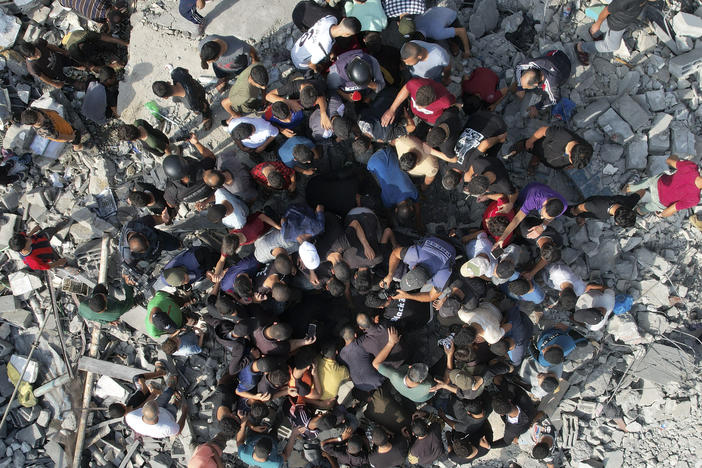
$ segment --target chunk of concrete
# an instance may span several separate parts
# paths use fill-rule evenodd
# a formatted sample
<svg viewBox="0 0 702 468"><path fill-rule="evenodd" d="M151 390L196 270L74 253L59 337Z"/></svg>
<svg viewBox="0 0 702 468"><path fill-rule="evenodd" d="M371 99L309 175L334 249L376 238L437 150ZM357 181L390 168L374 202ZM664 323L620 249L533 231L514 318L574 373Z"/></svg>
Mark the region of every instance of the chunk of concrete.
<svg viewBox="0 0 702 468"><path fill-rule="evenodd" d="M654 90L646 92L646 100L648 104L651 111L656 112L665 110L665 93L662 89L660 90Z"/></svg>
<svg viewBox="0 0 702 468"><path fill-rule="evenodd" d="M16 17L8 15L1 11L0 12L0 48L8 48L14 45L21 28L21 21Z"/></svg>
<svg viewBox="0 0 702 468"><path fill-rule="evenodd" d="M19 271L10 274L9 277L10 286L14 296L26 299L36 290L41 288L43 284L42 280L36 274L24 271Z"/></svg>
<svg viewBox="0 0 702 468"><path fill-rule="evenodd" d="M499 13L497 9L497 4L496 0L480 0L475 6L469 20L469 30L477 38L482 37L485 33L495 29L499 21Z"/></svg>
<svg viewBox="0 0 702 468"><path fill-rule="evenodd" d="M641 282L641 291L642 299L655 307L670 306L669 295L669 288L658 280L645 280Z"/></svg>
<svg viewBox="0 0 702 468"><path fill-rule="evenodd" d="M634 134L628 123L622 119L614 109L610 108L598 117L597 120L598 124L609 137L612 140L619 144L624 144L629 142L633 138Z"/></svg>
<svg viewBox="0 0 702 468"><path fill-rule="evenodd" d="M626 169L644 169L647 167L648 153L648 139L646 135L636 133L629 143L626 148Z"/></svg>
<svg viewBox="0 0 702 468"><path fill-rule="evenodd" d="M670 114L660 113L656 115L656 116L651 127L648 132L649 152L654 153L658 153L667 152L670 146L670 136L669 127L674 118Z"/></svg>
<svg viewBox="0 0 702 468"><path fill-rule="evenodd" d="M686 378L694 367L694 361L690 355L683 349L669 346L657 343L652 343L643 358L636 362L631 369L632 374L647 381L663 385L667 385L674 382L679 382Z"/></svg>
<svg viewBox="0 0 702 468"><path fill-rule="evenodd" d="M592 126L599 116L610 108L610 102L605 98L600 98L583 109L578 112L573 118L573 123L579 128L589 127Z"/></svg>
<svg viewBox="0 0 702 468"><path fill-rule="evenodd" d="M680 12L672 18L672 26L677 36L696 38L702 37L702 18L696 16L688 13Z"/></svg>
<svg viewBox="0 0 702 468"><path fill-rule="evenodd" d="M26 442L29 446L34 447L38 446L44 437L45 433L44 428L43 428L37 424L33 424L17 432L15 436L16 439L22 442Z"/></svg>
<svg viewBox="0 0 702 468"><path fill-rule="evenodd" d="M612 105L617 112L631 127L635 132L650 124L650 118L649 113L630 96L627 93L615 101Z"/></svg>
<svg viewBox="0 0 702 468"><path fill-rule="evenodd" d="M100 398L105 399L109 398L109 399L121 402L126 400L129 395L129 393L123 386L107 375L103 375L98 379L94 394Z"/></svg>
<svg viewBox="0 0 702 468"><path fill-rule="evenodd" d="M695 136L689 129L689 128L680 122L675 122L671 124L671 153L683 157L696 154L695 145Z"/></svg>
<svg viewBox="0 0 702 468"><path fill-rule="evenodd" d="M620 161L624 151L624 149L622 146L613 144L605 144L600 148L599 155L602 160L609 163L616 163Z"/></svg>
<svg viewBox="0 0 702 468"><path fill-rule="evenodd" d="M696 48L696 49L681 55L676 56L669 61L669 70L672 75L678 78L683 78L702 70L702 48Z"/></svg>

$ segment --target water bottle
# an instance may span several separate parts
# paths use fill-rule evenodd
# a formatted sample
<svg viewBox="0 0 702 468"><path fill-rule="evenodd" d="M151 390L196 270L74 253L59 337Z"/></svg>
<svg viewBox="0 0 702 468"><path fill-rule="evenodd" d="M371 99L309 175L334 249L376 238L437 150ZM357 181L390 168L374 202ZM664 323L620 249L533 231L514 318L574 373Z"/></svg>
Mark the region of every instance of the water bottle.
<svg viewBox="0 0 702 468"><path fill-rule="evenodd" d="M567 3L563 8L562 14L562 18L564 22L566 22L570 21L571 14L573 8L572 3Z"/></svg>
<svg viewBox="0 0 702 468"><path fill-rule="evenodd" d="M163 118L160 112L160 108L154 101L150 101L144 104L148 111L152 114L153 117L160 121L164 119Z"/></svg>

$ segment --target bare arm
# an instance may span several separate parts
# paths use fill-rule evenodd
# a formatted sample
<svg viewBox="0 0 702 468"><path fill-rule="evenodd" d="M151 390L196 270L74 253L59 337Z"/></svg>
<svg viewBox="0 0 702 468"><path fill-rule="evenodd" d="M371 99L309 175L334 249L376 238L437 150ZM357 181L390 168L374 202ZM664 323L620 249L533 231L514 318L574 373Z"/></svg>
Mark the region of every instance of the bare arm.
<svg viewBox="0 0 702 468"><path fill-rule="evenodd" d="M679 158L675 155L672 155L666 159L666 163L671 167L677 169L677 163L679 162Z"/></svg>
<svg viewBox="0 0 702 468"><path fill-rule="evenodd" d="M494 245L493 249L497 247L497 246L501 247L504 241L514 230L522 221L526 216L525 212L519 211L512 220L506 228L502 235Z"/></svg>
<svg viewBox="0 0 702 468"><path fill-rule="evenodd" d="M116 38L106 34L100 34L100 40L104 42L115 44L125 47L128 47L129 43L118 38Z"/></svg>
<svg viewBox="0 0 702 468"><path fill-rule="evenodd" d="M543 126L536 130L532 136L526 141L525 145L527 149L531 149L532 148L534 143L538 140L544 138L549 127L547 126Z"/></svg>
<svg viewBox="0 0 702 468"><path fill-rule="evenodd" d="M277 223L265 214L261 213L258 218L265 223L276 229L280 230L281 228L280 224Z"/></svg>
<svg viewBox="0 0 702 468"><path fill-rule="evenodd" d="M397 247L392 250L390 255L388 267L388 274L381 282L381 287L387 287L392 280L393 273L397 268L401 260L401 256L402 247Z"/></svg>
<svg viewBox="0 0 702 468"><path fill-rule="evenodd" d="M676 207L677 203L672 204L668 207L658 215L658 216L662 218L666 218L671 216L677 212L677 208Z"/></svg>
<svg viewBox="0 0 702 468"><path fill-rule="evenodd" d="M210 158L215 159L215 154L208 148L201 144L199 140L195 135L196 134L191 134L189 141L197 150L204 158Z"/></svg>
<svg viewBox="0 0 702 468"><path fill-rule="evenodd" d="M400 336L395 328L391 327L388 330L388 341L385 345L373 360L372 364L375 369L378 369L381 364L385 361L391 352L393 348L400 340Z"/></svg>
<svg viewBox="0 0 702 468"><path fill-rule="evenodd" d="M381 126L387 126L393 122L395 118L395 114L398 109L403 102L409 97L409 92L407 89L406 84L398 93L391 105L381 118Z"/></svg>

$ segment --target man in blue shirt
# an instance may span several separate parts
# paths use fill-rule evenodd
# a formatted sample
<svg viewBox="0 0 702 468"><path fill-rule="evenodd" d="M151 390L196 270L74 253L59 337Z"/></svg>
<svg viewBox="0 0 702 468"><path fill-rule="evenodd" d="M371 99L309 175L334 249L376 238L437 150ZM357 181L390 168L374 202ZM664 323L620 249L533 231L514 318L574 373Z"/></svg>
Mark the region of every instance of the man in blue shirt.
<svg viewBox="0 0 702 468"><path fill-rule="evenodd" d="M541 366L548 368L562 364L567 356L581 343L586 343L586 339L573 330L568 326L564 324L559 324L553 328L545 330L539 337L536 346L534 358Z"/></svg>
<svg viewBox="0 0 702 468"><path fill-rule="evenodd" d="M317 171L312 165L313 161L319 159L319 153L314 142L307 138L302 136L293 136L280 146L278 153L280 159L286 166L294 169L298 172L304 175L312 175Z"/></svg>
<svg viewBox="0 0 702 468"><path fill-rule="evenodd" d="M515 367L520 365L528 348L533 332L533 324L529 318L520 310L519 306L515 306L506 312L505 317L507 322L505 328L507 331L502 339L490 347L491 350L494 354L503 356L506 354L511 362Z"/></svg>
<svg viewBox="0 0 702 468"><path fill-rule="evenodd" d="M325 224L324 209L322 205L318 205L313 213L311 208L305 204L291 204L288 208L280 222L283 239L288 242L296 241L301 243L314 237L323 232Z"/></svg>
<svg viewBox="0 0 702 468"><path fill-rule="evenodd" d="M388 208L394 208L395 214L401 223L405 223L414 215L418 229L421 230L421 216L418 201L418 190L407 173L400 168L398 158L394 148L388 147L379 150L370 157L367 164L368 171L372 173L381 190L380 196L384 206Z"/></svg>
<svg viewBox="0 0 702 468"><path fill-rule="evenodd" d="M246 304L251 303L253 296L253 283L252 279L256 273L260 270L263 265L259 263L253 254L251 254L230 267L226 271L219 284L219 288L223 291L233 296L240 302Z"/></svg>
<svg viewBox="0 0 702 468"><path fill-rule="evenodd" d="M210 248L203 246L199 246L190 248L176 255L164 268L160 278L165 283L176 288L188 286L204 278L207 273L214 268L219 258L219 254Z"/></svg>
<svg viewBox="0 0 702 468"><path fill-rule="evenodd" d="M294 429L282 454L279 454L277 444L275 439L267 435L253 434L247 437L247 428L250 424L248 420L248 416L243 416L239 431L236 436L236 440L238 448L238 457L244 464L255 467L264 468L282 468L290 455L297 439L305 429L304 425Z"/></svg>

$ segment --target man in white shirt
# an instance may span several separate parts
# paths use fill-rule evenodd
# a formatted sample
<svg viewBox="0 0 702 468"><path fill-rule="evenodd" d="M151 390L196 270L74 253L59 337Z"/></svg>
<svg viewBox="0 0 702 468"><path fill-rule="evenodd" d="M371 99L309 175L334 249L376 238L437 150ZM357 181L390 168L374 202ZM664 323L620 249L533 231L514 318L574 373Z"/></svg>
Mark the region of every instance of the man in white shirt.
<svg viewBox="0 0 702 468"><path fill-rule="evenodd" d="M409 67L410 74L414 77L424 78L447 84L450 79L451 69L450 56L446 50L438 45L422 41L415 40L405 43L402 47L400 52L402 61Z"/></svg>
<svg viewBox="0 0 702 468"><path fill-rule="evenodd" d="M594 285L590 285L589 290L578 298L575 308L577 309L573 315L573 321L584 324L591 331L599 331L604 327L612 312L615 305L615 294L613 290L609 289L597 290Z"/></svg>
<svg viewBox="0 0 702 468"><path fill-rule="evenodd" d="M182 431L188 411L185 399L181 400L181 417L177 422L172 412L158 404L162 401L164 406L173 393L170 386L158 399L149 401L142 407L125 415L125 421L136 433L153 438L163 438L177 435Z"/></svg>
<svg viewBox="0 0 702 468"><path fill-rule="evenodd" d="M343 19L337 24L338 20L332 15L321 18L310 29L297 40L291 51L291 58L295 66L299 69L305 69L310 68L315 71L318 71L318 65L329 57L336 38L341 37L350 37L359 33L361 29L360 21L354 17L348 17Z"/></svg>
<svg viewBox="0 0 702 468"><path fill-rule="evenodd" d="M209 221L216 224L221 222L226 227L230 229L240 229L245 225L249 211L247 204L224 188L220 188L215 191L215 204L209 208L207 215Z"/></svg>
<svg viewBox="0 0 702 468"><path fill-rule="evenodd" d="M230 134L241 150L248 152L254 151L258 153L262 152L275 138L278 135L279 131L274 125L262 118L256 117L240 117L231 120L227 128Z"/></svg>
<svg viewBox="0 0 702 468"><path fill-rule="evenodd" d="M543 271L543 279L546 285L551 288L560 291L559 296L558 304L560 308L566 311L572 311L575 307L578 298L591 288L568 266L559 262L547 266Z"/></svg>
<svg viewBox="0 0 702 468"><path fill-rule="evenodd" d="M476 335L480 337L490 344L498 343L507 331L501 325L503 315L497 307L488 302L481 302L478 307L472 310L466 310L463 306L458 313L458 317L464 322L472 326L476 331Z"/></svg>

